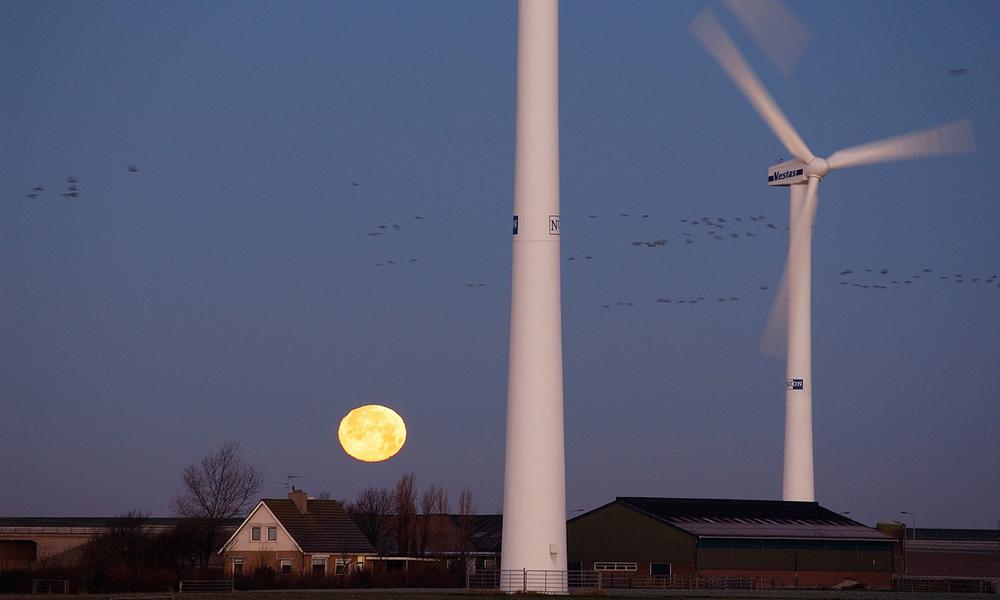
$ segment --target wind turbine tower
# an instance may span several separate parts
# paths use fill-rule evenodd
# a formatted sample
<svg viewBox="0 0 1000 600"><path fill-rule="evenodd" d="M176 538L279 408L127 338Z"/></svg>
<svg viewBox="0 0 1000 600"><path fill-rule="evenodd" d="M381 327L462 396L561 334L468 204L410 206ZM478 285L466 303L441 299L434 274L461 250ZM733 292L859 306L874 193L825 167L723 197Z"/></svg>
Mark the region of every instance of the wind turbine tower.
<svg viewBox="0 0 1000 600"><path fill-rule="evenodd" d="M512 275L503 521L503 542L501 588L506 592L527 591L566 592L565 466L561 318L558 94L558 0L520 0L518 27L516 137ZM531 577L529 571L562 572L556 583ZM503 572L516 576L505 579Z"/></svg>

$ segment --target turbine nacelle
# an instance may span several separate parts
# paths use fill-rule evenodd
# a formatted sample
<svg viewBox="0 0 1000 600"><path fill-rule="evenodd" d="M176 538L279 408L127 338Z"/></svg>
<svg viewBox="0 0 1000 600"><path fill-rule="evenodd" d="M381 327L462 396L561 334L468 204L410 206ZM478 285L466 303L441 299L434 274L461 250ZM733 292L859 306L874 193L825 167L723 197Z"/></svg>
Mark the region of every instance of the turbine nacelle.
<svg viewBox="0 0 1000 600"><path fill-rule="evenodd" d="M805 163L798 159L793 159L769 167L767 181L769 186L789 186L794 184L805 183L808 178Z"/></svg>
<svg viewBox="0 0 1000 600"><path fill-rule="evenodd" d="M810 176L822 179L830 170L829 163L824 158L814 157L808 164L798 159L792 159L769 167L767 180L769 186L788 186L807 182Z"/></svg>

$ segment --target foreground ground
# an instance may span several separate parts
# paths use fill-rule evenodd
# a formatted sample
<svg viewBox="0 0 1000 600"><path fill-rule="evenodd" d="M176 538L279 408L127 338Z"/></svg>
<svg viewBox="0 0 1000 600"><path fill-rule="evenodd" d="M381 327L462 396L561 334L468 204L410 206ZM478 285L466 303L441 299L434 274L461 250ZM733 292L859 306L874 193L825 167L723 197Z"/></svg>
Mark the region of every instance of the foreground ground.
<svg viewBox="0 0 1000 600"><path fill-rule="evenodd" d="M78 594L71 597L81 600L236 600L245 598L249 600L404 600L410 598L421 600L509 600L513 598L536 597L544 596L518 594L508 595L459 589L428 590L420 589L372 589L368 590L300 590L238 591L230 593L182 594ZM954 600L966 599L989 600L997 596L992 594L936 593L783 590L753 591L692 590L605 590L590 594L573 594L572 598L623 598L683 600L688 599L752 600ZM37 600L38 595L16 595L0 594L2 600Z"/></svg>

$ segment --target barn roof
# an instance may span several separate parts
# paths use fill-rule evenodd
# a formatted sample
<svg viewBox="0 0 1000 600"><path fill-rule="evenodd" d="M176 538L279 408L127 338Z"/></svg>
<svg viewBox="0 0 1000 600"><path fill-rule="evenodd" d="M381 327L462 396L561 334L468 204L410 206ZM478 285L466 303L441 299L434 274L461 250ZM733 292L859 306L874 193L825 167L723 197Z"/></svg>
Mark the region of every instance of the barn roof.
<svg viewBox="0 0 1000 600"><path fill-rule="evenodd" d="M620 504L699 537L714 538L826 539L892 541L891 537L821 506L815 502L795 502L789 501L631 497L618 497L613 504Z"/></svg>

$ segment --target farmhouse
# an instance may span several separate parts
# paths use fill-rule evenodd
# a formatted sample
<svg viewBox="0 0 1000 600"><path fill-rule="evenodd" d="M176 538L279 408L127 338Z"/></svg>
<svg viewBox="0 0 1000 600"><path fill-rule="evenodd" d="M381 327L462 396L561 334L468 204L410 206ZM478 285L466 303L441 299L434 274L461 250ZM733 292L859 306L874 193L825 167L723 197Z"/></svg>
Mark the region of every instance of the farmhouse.
<svg viewBox="0 0 1000 600"><path fill-rule="evenodd" d="M309 498L303 490L292 490L286 499L261 499L218 552L225 558L226 575L238 577L248 575L260 568L269 568L282 575L307 575L319 577L330 575L346 575L365 568L365 560L377 555L375 549L347 514L339 501Z"/></svg>

